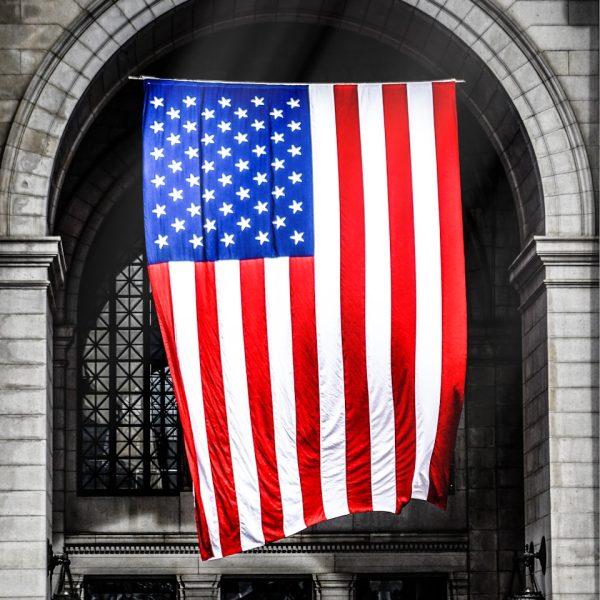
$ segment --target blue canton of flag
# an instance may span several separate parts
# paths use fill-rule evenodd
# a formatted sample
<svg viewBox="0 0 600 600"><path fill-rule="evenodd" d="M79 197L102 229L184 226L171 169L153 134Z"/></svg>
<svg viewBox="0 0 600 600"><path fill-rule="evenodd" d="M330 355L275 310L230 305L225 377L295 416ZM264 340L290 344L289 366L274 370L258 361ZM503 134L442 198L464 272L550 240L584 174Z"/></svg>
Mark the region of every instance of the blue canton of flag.
<svg viewBox="0 0 600 600"><path fill-rule="evenodd" d="M145 81L146 97L143 119L144 208L148 260L150 264L169 261L208 261L286 256L310 256L313 252L313 236L312 165L308 92L306 86L283 85L211 84L165 80L155 81Z"/></svg>

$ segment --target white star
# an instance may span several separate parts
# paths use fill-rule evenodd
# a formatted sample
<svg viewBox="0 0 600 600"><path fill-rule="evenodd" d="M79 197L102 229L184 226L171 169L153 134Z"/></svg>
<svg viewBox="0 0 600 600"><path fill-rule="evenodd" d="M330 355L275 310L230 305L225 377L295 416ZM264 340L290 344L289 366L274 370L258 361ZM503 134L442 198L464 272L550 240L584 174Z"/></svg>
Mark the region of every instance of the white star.
<svg viewBox="0 0 600 600"><path fill-rule="evenodd" d="M248 134L239 132L234 136L234 138L238 143L239 144L246 142L247 144L248 140Z"/></svg>
<svg viewBox="0 0 600 600"><path fill-rule="evenodd" d="M299 130L301 130L301 122L297 122L292 120L287 126L293 132Z"/></svg>
<svg viewBox="0 0 600 600"><path fill-rule="evenodd" d="M156 135L159 131L164 131L164 123L155 121L154 122L150 127Z"/></svg>
<svg viewBox="0 0 600 600"><path fill-rule="evenodd" d="M155 175L155 177L150 181L156 186L154 187L158 188L165 185L165 176L163 176Z"/></svg>
<svg viewBox="0 0 600 600"><path fill-rule="evenodd" d="M200 113L202 117L206 120L209 120L215 118L215 110L213 109L209 109L205 107L203 111Z"/></svg>
<svg viewBox="0 0 600 600"><path fill-rule="evenodd" d="M238 107L234 113L238 118L239 119L243 118L247 118L247 110L240 107Z"/></svg>
<svg viewBox="0 0 600 600"><path fill-rule="evenodd" d="M262 185L263 183L267 183L267 175L268 174L264 173L257 172L253 180L256 181L257 185Z"/></svg>
<svg viewBox="0 0 600 600"><path fill-rule="evenodd" d="M218 179L217 181L222 184L223 188L227 185L231 185L232 183L232 175L225 174L223 173Z"/></svg>
<svg viewBox="0 0 600 600"><path fill-rule="evenodd" d="M292 156L293 157L300 155L301 155L301 147L299 146L291 145L288 151Z"/></svg>
<svg viewBox="0 0 600 600"><path fill-rule="evenodd" d="M298 212L302 212L302 202L299 202L295 200L293 200L291 205L288 206L293 212L295 214Z"/></svg>
<svg viewBox="0 0 600 600"><path fill-rule="evenodd" d="M158 244L159 248L161 250L164 246L168 245L168 240L167 242L168 236L166 235L161 235L159 234L157 239L153 243Z"/></svg>
<svg viewBox="0 0 600 600"><path fill-rule="evenodd" d="M167 112L166 114L171 118L171 120L180 118L180 110L178 109L174 109L172 106Z"/></svg>
<svg viewBox="0 0 600 600"><path fill-rule="evenodd" d="M185 152L189 159L196 158L200 157L199 156L199 149L197 148L193 148L190 146Z"/></svg>
<svg viewBox="0 0 600 600"><path fill-rule="evenodd" d="M183 103L185 104L186 108L190 108L192 106L196 106L196 98L188 95L183 99Z"/></svg>
<svg viewBox="0 0 600 600"><path fill-rule="evenodd" d="M253 208L258 211L259 215L263 213L268 211L267 204L266 200L265 202L258 201L257 204Z"/></svg>
<svg viewBox="0 0 600 600"><path fill-rule="evenodd" d="M283 118L283 110L274 108L273 109L269 114L275 119L279 118Z"/></svg>
<svg viewBox="0 0 600 600"><path fill-rule="evenodd" d="M257 158L261 156L262 155L266 155L266 148L267 147L263 146L256 145L252 152L255 153Z"/></svg>
<svg viewBox="0 0 600 600"><path fill-rule="evenodd" d="M291 184L302 183L302 173L296 173L294 170L291 175L287 178L293 183Z"/></svg>
<svg viewBox="0 0 600 600"><path fill-rule="evenodd" d="M233 234L230 234L224 233L224 237L219 240L224 243L227 248L230 245L235 245L234 237Z"/></svg>
<svg viewBox="0 0 600 600"><path fill-rule="evenodd" d="M232 208L233 204L228 204L224 202L223 203L222 205L218 210L222 212L224 217L230 214L233 214L233 210Z"/></svg>
<svg viewBox="0 0 600 600"><path fill-rule="evenodd" d="M202 195L202 198L207 202L215 199L215 191L213 190L205 189Z"/></svg>
<svg viewBox="0 0 600 600"><path fill-rule="evenodd" d="M178 200L182 200L183 198L183 190L179 190L175 188L173 188L171 192L167 195L175 202Z"/></svg>
<svg viewBox="0 0 600 600"><path fill-rule="evenodd" d="M210 231L216 230L216 220L213 220L206 218L204 226L203 226L207 233L210 233Z"/></svg>
<svg viewBox="0 0 600 600"><path fill-rule="evenodd" d="M154 147L153 151L149 154L156 160L159 158L163 158L164 156L164 149L162 148L158 148Z"/></svg>
<svg viewBox="0 0 600 600"><path fill-rule="evenodd" d="M290 98L290 99L286 104L292 108L299 108L300 106L300 101L301 100L297 99Z"/></svg>
<svg viewBox="0 0 600 600"><path fill-rule="evenodd" d="M245 188L241 186L240 186L239 190L236 193L240 200L248 199L250 198L249 189L250 188Z"/></svg>
<svg viewBox="0 0 600 600"><path fill-rule="evenodd" d="M221 157L223 159L227 157L231 157L231 148L226 148L222 146L221 146L220 150L217 151L217 152Z"/></svg>
<svg viewBox="0 0 600 600"><path fill-rule="evenodd" d="M235 164L239 171L241 172L245 170L249 170L249 161L245 160L243 160L240 158Z"/></svg>
<svg viewBox="0 0 600 600"><path fill-rule="evenodd" d="M156 217L159 218L162 216L166 216L166 205L159 205L157 202L155 209L152 210L153 213L155 213Z"/></svg>
<svg viewBox="0 0 600 600"><path fill-rule="evenodd" d="M274 132L270 139L274 141L275 144L279 143L284 141L284 133Z"/></svg>
<svg viewBox="0 0 600 600"><path fill-rule="evenodd" d="M167 141L169 141L171 145L172 146L180 143L180 134L176 135L172 133L167 137Z"/></svg>
<svg viewBox="0 0 600 600"><path fill-rule="evenodd" d="M164 105L164 98L159 98L155 96L154 96L153 100L149 102L155 107L153 108L157 109L159 107L163 107Z"/></svg>
<svg viewBox="0 0 600 600"><path fill-rule="evenodd" d="M285 159L281 159L275 158L271 165L275 170L276 171L280 169L284 169L285 167L284 168Z"/></svg>
<svg viewBox="0 0 600 600"><path fill-rule="evenodd" d="M183 126L187 133L189 133L192 131L196 131L196 123L188 120Z"/></svg>
<svg viewBox="0 0 600 600"><path fill-rule="evenodd" d="M290 236L291 237L289 238L293 240L295 245L296 245L300 242L304 242L304 232L299 232L295 230L294 229L294 234Z"/></svg>
<svg viewBox="0 0 600 600"><path fill-rule="evenodd" d="M243 231L246 229L251 227L251 223L250 218L246 218L242 216L238 222L236 223L241 229Z"/></svg>
<svg viewBox="0 0 600 600"><path fill-rule="evenodd" d="M265 129L264 121L260 121L257 119L255 119L253 123L252 122L251 127L255 128L256 132L261 131L259 130Z"/></svg>
<svg viewBox="0 0 600 600"><path fill-rule="evenodd" d="M170 225L176 230L174 231L178 232L185 229L185 221L182 219L176 218L174 222Z"/></svg>
<svg viewBox="0 0 600 600"><path fill-rule="evenodd" d="M231 130L231 123L223 120L216 126L221 130L221 134Z"/></svg>
<svg viewBox="0 0 600 600"><path fill-rule="evenodd" d="M172 160L170 164L168 166L169 170L170 168L173 174L179 171L182 171L182 163L183 162L179 161Z"/></svg>
<svg viewBox="0 0 600 600"><path fill-rule="evenodd" d="M192 174L190 174L186 180L189 183L190 187L197 186L199 186L200 181L200 177Z"/></svg>
<svg viewBox="0 0 600 600"><path fill-rule="evenodd" d="M231 99L223 97L220 97L222 98L218 100L218 102L222 108L229 107L231 107Z"/></svg>
<svg viewBox="0 0 600 600"><path fill-rule="evenodd" d="M207 173L214 170L214 161L211 161L205 160L201 167L201 169L205 172L203 173Z"/></svg>
<svg viewBox="0 0 600 600"><path fill-rule="evenodd" d="M203 246L203 238L202 236L198 236L194 233L192 239L189 240L189 243L193 244L193 248L195 249L199 246Z"/></svg>
<svg viewBox="0 0 600 600"><path fill-rule="evenodd" d="M214 139L215 135L211 134L205 133L201 139L201 142L206 146L214 143Z"/></svg>
<svg viewBox="0 0 600 600"><path fill-rule="evenodd" d="M269 242L268 236L268 232L265 232L259 231L257 237L256 235L254 239L258 241L262 247L263 243Z"/></svg>
<svg viewBox="0 0 600 600"><path fill-rule="evenodd" d="M264 99L263 97L259 98L258 96L255 96L251 101L254 105L256 107L264 105Z"/></svg>
<svg viewBox="0 0 600 600"><path fill-rule="evenodd" d="M190 213L190 217L199 216L200 216L201 205L195 205L193 202L189 205L191 206L186 209L186 211Z"/></svg>
<svg viewBox="0 0 600 600"><path fill-rule="evenodd" d="M278 229L286 226L285 222L286 218L287 217L276 216L275 220L271 223Z"/></svg>
<svg viewBox="0 0 600 600"><path fill-rule="evenodd" d="M275 199L279 199L280 197L285 196L285 187L283 186L275 186L275 189L271 192Z"/></svg>

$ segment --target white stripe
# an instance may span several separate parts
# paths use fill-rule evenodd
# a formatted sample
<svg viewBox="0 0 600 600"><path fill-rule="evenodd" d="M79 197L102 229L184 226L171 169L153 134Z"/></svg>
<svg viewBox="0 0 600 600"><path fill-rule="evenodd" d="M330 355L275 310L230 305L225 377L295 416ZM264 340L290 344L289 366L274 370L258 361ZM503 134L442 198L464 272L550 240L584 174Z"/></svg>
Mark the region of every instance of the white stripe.
<svg viewBox="0 0 600 600"><path fill-rule="evenodd" d="M200 357L197 322L195 276L194 262L170 262L169 269L174 326L174 334L181 375L183 382L191 424L195 449L198 463L200 495L206 518L209 535L215 559L222 556L218 518L208 447L207 433L203 401L200 364Z"/></svg>
<svg viewBox="0 0 600 600"><path fill-rule="evenodd" d="M442 331L440 241L435 134L434 127L432 85L428 83L407 84L413 195L416 284L415 400L416 422L416 458L412 498L427 499L429 485L429 469L437 428L441 387L441 353Z"/></svg>
<svg viewBox="0 0 600 600"><path fill-rule="evenodd" d="M240 524L241 544L243 551L264 544L261 516L261 504L250 414L244 345L242 315L239 261L233 260L215 261L215 277L220 344L224 389L232 462Z"/></svg>
<svg viewBox="0 0 600 600"><path fill-rule="evenodd" d="M322 84L309 86L312 147L314 201L314 240L315 301L320 403L321 461L321 478L324 510L327 519L348 513L346 478L345 404L341 328L340 263L340 219L336 129L333 85Z"/></svg>
<svg viewBox="0 0 600 600"><path fill-rule="evenodd" d="M276 457L281 494L284 533L288 536L306 527L303 516L303 507L296 442L296 415L290 295L289 258L264 259L265 285L265 294L270 372Z"/></svg>
<svg viewBox="0 0 600 600"><path fill-rule="evenodd" d="M373 510L384 510L395 512L396 506L395 424L391 369L391 278L389 220L385 136L382 88L380 84L358 85L358 94L364 195L365 251L365 318L367 379L368 383L371 451L371 479Z"/></svg>

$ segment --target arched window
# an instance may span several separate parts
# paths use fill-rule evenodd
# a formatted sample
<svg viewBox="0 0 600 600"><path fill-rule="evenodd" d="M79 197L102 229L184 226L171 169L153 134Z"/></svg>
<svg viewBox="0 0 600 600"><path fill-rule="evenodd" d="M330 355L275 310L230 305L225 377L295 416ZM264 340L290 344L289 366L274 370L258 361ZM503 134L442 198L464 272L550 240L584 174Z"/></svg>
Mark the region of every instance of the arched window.
<svg viewBox="0 0 600 600"><path fill-rule="evenodd" d="M181 440L177 410L171 379L153 305L137 217L126 208L117 208L98 234L85 267L79 305L79 474L79 492L86 494L176 494L184 485Z"/></svg>

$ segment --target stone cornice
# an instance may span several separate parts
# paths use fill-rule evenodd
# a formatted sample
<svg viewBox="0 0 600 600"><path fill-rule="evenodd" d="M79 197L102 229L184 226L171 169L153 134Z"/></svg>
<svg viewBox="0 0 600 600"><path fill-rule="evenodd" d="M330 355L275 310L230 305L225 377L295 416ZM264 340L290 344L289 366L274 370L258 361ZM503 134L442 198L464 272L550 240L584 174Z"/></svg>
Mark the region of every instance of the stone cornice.
<svg viewBox="0 0 600 600"><path fill-rule="evenodd" d="M356 534L302 535L272 543L246 552L248 554L292 555L297 554L397 553L465 553L468 548L467 536L461 532L444 534ZM198 555L197 541L193 535L149 536L140 535L120 536L107 536L71 535L65 541L65 549L71 556L84 555Z"/></svg>
<svg viewBox="0 0 600 600"><path fill-rule="evenodd" d="M521 296L521 309L523 309L545 289L552 287L598 287L598 277L599 248L597 237L563 237L533 236L509 268L510 281L515 287Z"/></svg>
<svg viewBox="0 0 600 600"><path fill-rule="evenodd" d="M55 291L64 285L65 275L65 263L62 246L61 238L56 236L47 236L43 237L0 237L0 288L48 288L51 303L53 307Z"/></svg>

